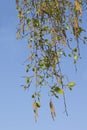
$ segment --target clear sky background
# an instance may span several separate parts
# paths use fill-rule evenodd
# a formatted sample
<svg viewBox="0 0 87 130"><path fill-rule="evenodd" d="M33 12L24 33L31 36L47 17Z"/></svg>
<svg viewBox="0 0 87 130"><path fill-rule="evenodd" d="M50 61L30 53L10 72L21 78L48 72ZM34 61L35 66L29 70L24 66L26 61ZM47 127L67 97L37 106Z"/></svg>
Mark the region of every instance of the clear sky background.
<svg viewBox="0 0 87 130"><path fill-rule="evenodd" d="M66 93L66 99L68 111L69 116L68 117L63 113L64 111L63 99L54 100L55 107L57 115L57 119L53 122L51 118L48 101L48 98L44 95L42 95L42 101L43 103L41 108L39 111L39 116L38 121L39 122L35 123L33 114L32 105L32 100L30 96L30 90L25 92L21 86L24 82L24 79L20 78L25 74L25 66L23 66L23 63L26 59L28 55L27 43L26 40L16 40L15 36L16 34L17 14L15 4L15 0L0 0L0 130L58 130L87 130L87 45L81 45L81 53L82 59L80 59L77 65L78 67L78 71L79 72L75 73L74 65L73 67L72 62L68 61L64 63L65 69L65 70L69 76L69 78L77 83L77 84L76 88L75 86L72 92L69 91L69 89ZM83 17L86 21L84 25L83 25L86 29L87 27L87 18ZM44 88L44 92L45 94L45 90Z"/></svg>

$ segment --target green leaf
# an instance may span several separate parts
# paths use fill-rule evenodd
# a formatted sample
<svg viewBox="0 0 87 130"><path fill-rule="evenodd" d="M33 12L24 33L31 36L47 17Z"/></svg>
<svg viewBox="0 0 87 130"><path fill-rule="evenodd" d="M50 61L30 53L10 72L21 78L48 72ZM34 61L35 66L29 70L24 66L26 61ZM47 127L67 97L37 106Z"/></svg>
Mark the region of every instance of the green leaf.
<svg viewBox="0 0 87 130"><path fill-rule="evenodd" d="M33 93L32 98L35 98L35 95Z"/></svg>
<svg viewBox="0 0 87 130"><path fill-rule="evenodd" d="M37 107L40 108L41 104L40 106L40 102L36 102Z"/></svg>
<svg viewBox="0 0 87 130"><path fill-rule="evenodd" d="M35 68L32 68L33 73L35 70Z"/></svg>
<svg viewBox="0 0 87 130"><path fill-rule="evenodd" d="M74 55L74 60L77 61L78 59L78 55Z"/></svg>
<svg viewBox="0 0 87 130"><path fill-rule="evenodd" d="M25 85L23 86L25 90L29 88L30 87Z"/></svg>
<svg viewBox="0 0 87 130"><path fill-rule="evenodd" d="M74 55L74 63L75 65L78 59L78 55Z"/></svg>
<svg viewBox="0 0 87 130"><path fill-rule="evenodd" d="M70 82L66 85L71 88L75 86L77 84L74 82Z"/></svg>
<svg viewBox="0 0 87 130"><path fill-rule="evenodd" d="M41 97L40 93L38 93L38 97Z"/></svg>
<svg viewBox="0 0 87 130"><path fill-rule="evenodd" d="M77 52L77 48L74 48L73 51L76 52Z"/></svg>
<svg viewBox="0 0 87 130"><path fill-rule="evenodd" d="M83 28L79 27L78 33L79 35L84 31L85 33L85 30Z"/></svg>
<svg viewBox="0 0 87 130"><path fill-rule="evenodd" d="M70 91L71 89L72 91L72 88L77 84L74 82L69 82L67 85Z"/></svg>
<svg viewBox="0 0 87 130"><path fill-rule="evenodd" d="M30 64L26 64L28 65L26 66L30 68L31 65Z"/></svg>
<svg viewBox="0 0 87 130"><path fill-rule="evenodd" d="M64 92L64 90L59 88L60 87L56 87L53 89L56 93L63 94Z"/></svg>
<svg viewBox="0 0 87 130"><path fill-rule="evenodd" d="M69 90L72 90L72 87L69 87Z"/></svg>
<svg viewBox="0 0 87 130"><path fill-rule="evenodd" d="M28 83L30 82L30 78L28 76L26 79L27 84Z"/></svg>
<svg viewBox="0 0 87 130"><path fill-rule="evenodd" d="M29 69L27 67L26 72L27 74L29 70Z"/></svg>

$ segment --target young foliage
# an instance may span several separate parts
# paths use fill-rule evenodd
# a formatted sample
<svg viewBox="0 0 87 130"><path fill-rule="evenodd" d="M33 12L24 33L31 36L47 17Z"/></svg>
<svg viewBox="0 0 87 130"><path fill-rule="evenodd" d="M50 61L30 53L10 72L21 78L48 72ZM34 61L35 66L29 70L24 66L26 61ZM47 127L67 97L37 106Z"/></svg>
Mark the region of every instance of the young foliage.
<svg viewBox="0 0 87 130"><path fill-rule="evenodd" d="M32 82L35 87L32 97L34 100L33 109L34 107L35 120L37 120L38 115L37 110L40 106L40 95L41 91L44 87L44 86L48 87L48 94L50 98L54 97L58 98L60 94L63 95L64 99L65 111L67 114L65 99L65 91L66 87L72 90L73 86L75 86L75 82L68 82L67 80L67 86L66 84L66 79L65 75L62 70L61 65L61 59L64 58L68 57L73 58L74 64L76 64L76 63L80 57L79 43L81 42L86 43L87 39L87 37L83 37L82 33L85 31L82 27L81 25L82 21L83 8L84 6L86 10L86 4L87 4L85 0L72 0L74 1L68 0L16 0L16 7L18 11L19 24L17 26L17 32L16 37L17 39L22 38L20 39L24 38L28 39L29 56L27 61L28 63L26 66L26 72L28 76L27 78L26 76L26 81L27 85L23 85L25 89L30 88L26 86L32 86ZM55 114L56 116L52 100L50 100L50 101L50 108L52 117L54 120ZM73 44L73 42L75 39L77 43Z"/></svg>

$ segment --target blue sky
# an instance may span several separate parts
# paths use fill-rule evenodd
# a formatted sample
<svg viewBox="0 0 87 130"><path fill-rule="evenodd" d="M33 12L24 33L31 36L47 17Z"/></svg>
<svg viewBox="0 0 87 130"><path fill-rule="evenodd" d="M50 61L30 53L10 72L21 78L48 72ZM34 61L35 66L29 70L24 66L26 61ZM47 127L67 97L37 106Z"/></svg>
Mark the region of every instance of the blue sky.
<svg viewBox="0 0 87 130"><path fill-rule="evenodd" d="M77 65L78 69L78 71L76 74L75 71L74 66L72 65L70 61L65 62L64 64L66 69L65 70L69 76L69 78L77 83L77 84L76 88L75 86L72 92L68 91L66 93L66 99L68 111L69 116L68 117L63 113L64 109L63 100L62 98L58 100L54 101L56 111L57 115L55 122L52 121L49 109L48 99L46 96L42 95L42 101L43 103L41 108L39 111L39 116L38 121L39 122L35 123L33 114L32 105L32 100L30 96L30 94L31 90L27 91L24 91L22 87L21 89L21 84L25 82L24 81L21 77L25 74L25 66L22 65L25 60L27 57L28 53L27 44L26 40L16 40L15 35L16 35L17 13L15 7L15 0L9 0L5 1L1 1L0 4L0 57L0 130L30 130L28 129L35 130L57 130L55 129L64 130L87 130L87 54L87 45L81 45L81 53L82 59L80 59ZM84 27L86 28L87 26L85 23ZM44 91L45 94L45 88L43 91ZM85 20L87 20L86 17Z"/></svg>

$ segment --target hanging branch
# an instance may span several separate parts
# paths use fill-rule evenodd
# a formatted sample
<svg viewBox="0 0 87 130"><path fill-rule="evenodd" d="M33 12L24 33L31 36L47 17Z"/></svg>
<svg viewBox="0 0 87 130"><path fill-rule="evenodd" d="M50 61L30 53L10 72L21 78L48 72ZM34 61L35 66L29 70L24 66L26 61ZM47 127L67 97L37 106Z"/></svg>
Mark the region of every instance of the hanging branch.
<svg viewBox="0 0 87 130"><path fill-rule="evenodd" d="M26 76L26 81L27 85L24 85L24 89L25 87L30 89L31 88L27 86L35 86L34 93L33 91L32 97L34 101L33 107L35 116L35 120L37 120L38 115L37 110L40 106L40 93L43 87L44 86L49 87L50 85L50 90L47 92L51 91L50 92L51 97L55 97L58 98L60 94L61 95L63 96L66 115L68 115L65 96L65 89L68 88L69 90L73 90L72 89L76 84L73 82L66 81L61 64L62 64L61 59L68 57L73 58L74 63L75 67L77 62L80 57L80 50L79 43L82 39L83 43L87 43L87 37L83 37L82 32L83 34L84 30L81 26L82 17L83 11L83 6L87 4L85 0L84 1L78 0L71 1L67 0L68 1L60 0L62 1L56 0L28 0L30 1L24 0L16 0L16 6L18 11L18 15L19 21L18 25L16 39L23 38L29 39L28 40L29 55L25 63L23 64L27 63L26 68L26 72L28 76ZM49 101L50 109L53 121L56 115L54 107L52 100ZM77 40L76 44L73 44L73 38L76 42ZM83 38L80 37L82 36Z"/></svg>

